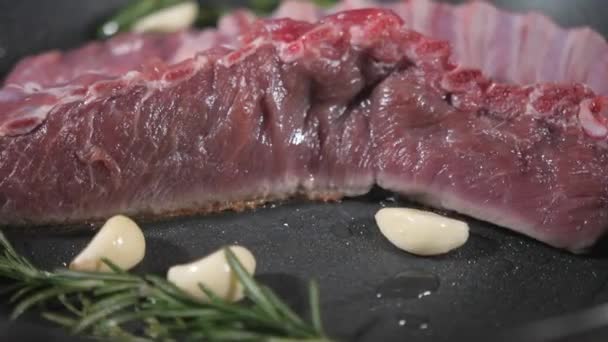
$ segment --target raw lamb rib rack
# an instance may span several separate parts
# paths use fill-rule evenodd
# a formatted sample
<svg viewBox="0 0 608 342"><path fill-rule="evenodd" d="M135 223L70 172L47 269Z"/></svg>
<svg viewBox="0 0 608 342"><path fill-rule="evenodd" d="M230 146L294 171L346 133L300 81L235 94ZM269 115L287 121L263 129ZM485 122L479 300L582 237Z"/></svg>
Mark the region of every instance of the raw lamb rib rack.
<svg viewBox="0 0 608 342"><path fill-rule="evenodd" d="M109 65L103 72L47 73L38 82L22 68L11 75L0 93L0 223L8 225L35 225L96 220L118 213L144 216L216 211L300 195L325 200L364 194L375 184L436 207L449 209L511 229L558 247L578 251L590 246L608 229L608 166L606 113L608 98L596 95L587 85L542 83L528 86L491 81L479 71L452 64L449 44L410 30L396 13L387 9L363 9L335 13L314 23L289 19L268 19L249 24L239 40L218 30L208 32L239 48L216 45L176 64L166 56L130 72ZM165 45L180 34L158 38Z"/></svg>

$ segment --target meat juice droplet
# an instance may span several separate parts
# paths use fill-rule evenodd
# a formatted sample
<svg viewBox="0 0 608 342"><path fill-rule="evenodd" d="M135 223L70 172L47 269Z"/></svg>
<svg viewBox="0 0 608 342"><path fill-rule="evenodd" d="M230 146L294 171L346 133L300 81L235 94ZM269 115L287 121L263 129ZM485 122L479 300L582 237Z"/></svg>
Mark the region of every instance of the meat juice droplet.
<svg viewBox="0 0 608 342"><path fill-rule="evenodd" d="M439 278L435 275L429 272L421 270L408 270L398 274L379 285L376 292L376 298L403 298L407 299L416 298L422 298L430 295L438 289L440 284Z"/></svg>
<svg viewBox="0 0 608 342"><path fill-rule="evenodd" d="M414 329L419 330L424 330L428 329L430 325L429 323L429 319L425 317L416 315L408 314L400 314L395 317L398 326L402 328Z"/></svg>
<svg viewBox="0 0 608 342"><path fill-rule="evenodd" d="M416 331L427 334L423 332L429 330L431 326L429 318L415 314L405 313L387 313L374 317L365 324L364 323L355 334L353 341L382 341L387 339L387 336L391 336L391 340L399 340L408 341L414 331ZM401 336L401 340L396 338Z"/></svg>
<svg viewBox="0 0 608 342"><path fill-rule="evenodd" d="M346 220L338 223L330 227L330 232L335 236L339 238L362 237L368 236L370 231L369 227L371 226L368 221L364 220L360 220L352 218L347 221Z"/></svg>
<svg viewBox="0 0 608 342"><path fill-rule="evenodd" d="M384 208L385 207L390 206L394 206L397 202L397 197L394 195L390 196L389 196L379 202L380 206Z"/></svg>

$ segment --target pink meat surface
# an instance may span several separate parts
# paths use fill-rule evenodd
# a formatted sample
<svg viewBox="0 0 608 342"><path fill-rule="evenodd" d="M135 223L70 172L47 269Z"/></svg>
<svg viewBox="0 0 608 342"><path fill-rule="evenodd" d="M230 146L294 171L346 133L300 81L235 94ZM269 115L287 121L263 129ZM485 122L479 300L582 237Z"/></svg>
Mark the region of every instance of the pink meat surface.
<svg viewBox="0 0 608 342"><path fill-rule="evenodd" d="M381 2L361 0L344 0L329 10L323 10L310 3L293 0L284 2L277 12L280 16L288 17L299 20L314 21L327 13L352 9L380 7L392 9L404 20L406 26L425 35L450 42L453 61L461 66L480 69L488 76L498 80L519 84L529 84L541 82L570 82L584 83L599 93L608 95L608 44L603 36L589 28L568 29L560 27L547 17L538 13L518 14L499 9L488 3L481 1L473 1L459 5L452 5L429 0L409 0L393 2Z"/></svg>
<svg viewBox="0 0 608 342"><path fill-rule="evenodd" d="M289 18L302 21L315 22L328 13L352 9L382 7L391 9L401 16L407 27L434 38L445 40L451 43L453 61L461 66L481 69L484 74L497 80L519 84L531 84L541 82L569 82L584 83L600 94L608 94L608 43L601 35L588 28L565 29L560 27L545 16L537 13L517 14L502 10L482 1L476 1L458 5L443 4L430 0L405 0L390 3L361 0L343 0L330 9L323 9L307 1L287 0L271 16L275 18ZM96 73L117 75L152 64L159 60L169 63L176 63L191 57L197 52L219 45L238 46L238 37L247 31L257 18L252 12L242 9L226 14L220 21L217 29L196 30L165 35L124 34L105 43L92 43L67 53L55 51L23 60L7 78L5 84L13 83L23 85L29 81L34 86L45 86L69 81L85 73Z"/></svg>
<svg viewBox="0 0 608 342"><path fill-rule="evenodd" d="M178 212L205 212L298 195L325 199L364 194L375 184L437 207L449 209L509 228L560 248L578 251L591 246L608 228L607 118L608 100L582 83L543 83L520 85L486 77L482 72L454 63L449 42L430 38L410 29L394 11L378 9L339 12L316 23L286 19L253 21L244 16L238 30L246 32L228 46L215 46L175 64L172 56L156 59L153 67L141 67L127 72L75 73L70 81L50 85L9 83L0 92L0 223L14 225L77 222L106 217L116 213L139 215L166 215Z"/></svg>
<svg viewBox="0 0 608 342"><path fill-rule="evenodd" d="M237 40L238 36L245 32L257 18L247 10L235 10L221 19L217 29L191 30L165 34L142 33L125 33L105 41L93 42L67 52L53 51L23 59L4 80L5 85L24 86L39 88L65 84L83 76L90 75L117 76L133 70L152 69L158 64L174 64L193 57L196 53L217 46L224 46L233 47L238 44Z"/></svg>

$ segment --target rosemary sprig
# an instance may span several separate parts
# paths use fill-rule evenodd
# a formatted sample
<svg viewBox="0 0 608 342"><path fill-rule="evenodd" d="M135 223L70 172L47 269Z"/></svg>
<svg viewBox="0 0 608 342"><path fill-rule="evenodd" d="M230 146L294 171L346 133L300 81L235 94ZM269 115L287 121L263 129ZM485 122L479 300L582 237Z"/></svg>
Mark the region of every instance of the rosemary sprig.
<svg viewBox="0 0 608 342"><path fill-rule="evenodd" d="M98 38L108 38L118 33L130 30L137 20L155 12L184 2L192 1L194 0L133 0L130 4L121 9L101 26L97 31ZM210 26L214 26L219 18L228 10L225 5L210 4L205 2L199 6L200 8L199 15L196 21L196 26L201 27ZM246 0L246 5L258 15L265 15L270 13L280 5L281 0ZM310 0L321 7L328 7L336 3L338 0Z"/></svg>
<svg viewBox="0 0 608 342"><path fill-rule="evenodd" d="M108 260L103 260L113 272L105 273L79 272L63 269L51 272L40 270L16 252L4 235L0 231L0 277L10 281L11 302L15 305L11 316L14 320L33 307L44 307L42 316L48 320L65 327L75 334L85 334L99 337L132 341L166 340L253 341L330 341L324 334L321 324L317 286L313 281L310 286L311 323L307 323L278 298L270 288L259 284L250 276L230 249L225 249L226 257L239 282L243 285L248 303L242 304L232 303L222 299L206 288L201 288L210 298L210 302L202 302L190 296L164 279L154 275L137 275L124 271Z"/></svg>
<svg viewBox="0 0 608 342"><path fill-rule="evenodd" d="M128 5L121 9L98 29L97 34L99 38L104 38L112 36L117 33L130 30L131 28L137 20L159 10L192 0L132 0Z"/></svg>

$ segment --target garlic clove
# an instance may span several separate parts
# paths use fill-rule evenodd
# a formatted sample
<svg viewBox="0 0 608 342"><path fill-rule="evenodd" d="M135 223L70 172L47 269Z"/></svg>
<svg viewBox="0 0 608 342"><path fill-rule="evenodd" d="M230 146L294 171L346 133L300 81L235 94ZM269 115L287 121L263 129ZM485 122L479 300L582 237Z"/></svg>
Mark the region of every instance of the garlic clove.
<svg viewBox="0 0 608 342"><path fill-rule="evenodd" d="M469 227L465 222L445 217L431 212L414 209L404 208L385 208L378 211L375 217L378 226L383 235L392 243L399 248L415 255L426 256L444 254L465 244L469 236Z"/></svg>
<svg viewBox="0 0 608 342"><path fill-rule="evenodd" d="M204 300L208 300L207 295L200 289L199 284L203 285L214 293L220 297L233 302L240 300L244 297L244 290L237 277L232 270L228 262L223 249L221 249L203 258L188 264L178 265L171 267L167 274L167 279L185 292L197 298ZM255 273L256 262L252 253L244 247L240 246L229 246L230 250L232 251L248 273L251 274Z"/></svg>
<svg viewBox="0 0 608 342"><path fill-rule="evenodd" d="M199 7L197 2L193 1L189 1L165 8L145 16L134 23L131 29L132 31L140 33L145 32L173 32L188 28L195 22L199 12Z"/></svg>
<svg viewBox="0 0 608 342"><path fill-rule="evenodd" d="M131 269L139 263L144 258L146 245L143 233L136 223L126 216L118 215L108 220L89 243L69 265L69 269L81 271L106 272L112 271L106 264L102 262L102 258L106 258L118 266L125 270Z"/></svg>

